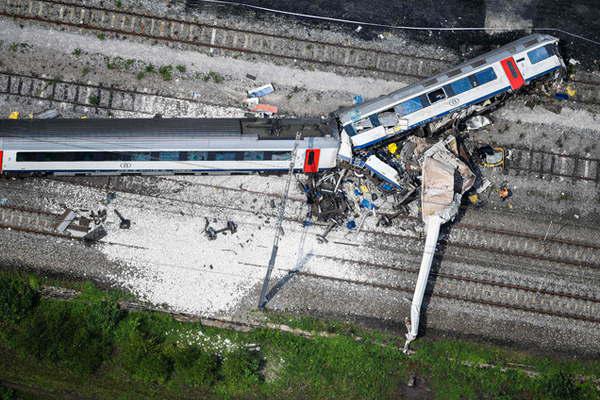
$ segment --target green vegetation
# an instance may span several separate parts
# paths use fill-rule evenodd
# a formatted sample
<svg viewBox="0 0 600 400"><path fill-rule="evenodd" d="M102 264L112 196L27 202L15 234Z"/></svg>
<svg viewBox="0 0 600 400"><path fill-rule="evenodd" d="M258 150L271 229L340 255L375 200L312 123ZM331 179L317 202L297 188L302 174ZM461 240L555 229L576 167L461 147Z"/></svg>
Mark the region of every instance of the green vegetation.
<svg viewBox="0 0 600 400"><path fill-rule="evenodd" d="M173 75L173 68L171 65L167 65L165 66L161 66L158 71L159 73L162 77L164 81L168 81L172 80Z"/></svg>
<svg viewBox="0 0 600 400"><path fill-rule="evenodd" d="M81 72L81 76L84 77L90 73L91 72L91 68L88 66L84 66L86 67L83 67Z"/></svg>
<svg viewBox="0 0 600 400"><path fill-rule="evenodd" d="M186 71L186 67L183 65L177 65L176 68L180 73L185 73Z"/></svg>
<svg viewBox="0 0 600 400"><path fill-rule="evenodd" d="M145 70L143 70L147 73L154 73L156 72L155 67L151 64L149 64L145 66Z"/></svg>
<svg viewBox="0 0 600 400"><path fill-rule="evenodd" d="M79 48L77 48L73 50L72 54L73 56L78 57L82 54L82 50Z"/></svg>
<svg viewBox="0 0 600 400"><path fill-rule="evenodd" d="M136 74L136 79L138 80L140 80L144 79L145 75L145 72L141 71Z"/></svg>
<svg viewBox="0 0 600 400"><path fill-rule="evenodd" d="M121 8L122 6L122 1L120 0L115 0L115 5L117 8Z"/></svg>
<svg viewBox="0 0 600 400"><path fill-rule="evenodd" d="M115 291L101 291L90 284L74 283L81 293L76 299L68 301L52 300L40 297L38 279L13 272L0 272L0 382L10 383L27 393L0 386L0 399L27 398L170 399L192 398L215 399L372 399L401 398L409 389L406 383L411 374L419 377L417 387L440 399L520 399L599 399L599 394L589 381L581 383L575 376L600 376L600 363L558 362L482 345L452 340L420 341L416 354L408 359L394 343L398 338L390 334L358 328L350 324L275 314L267 315L271 321L295 326L307 330L327 331L337 335L310 339L267 329L245 333L206 327L196 323L182 323L165 314L146 312L124 312L116 304L124 295ZM528 364L540 373L531 378L523 371L510 368L510 363ZM484 364L495 366L484 368L477 367Z"/></svg>
<svg viewBox="0 0 600 400"><path fill-rule="evenodd" d="M93 106L97 106L100 104L100 100L98 96L94 95L90 95L88 98L88 103Z"/></svg>
<svg viewBox="0 0 600 400"><path fill-rule="evenodd" d="M106 60L106 64L108 69L124 70L130 70L133 65L136 61L133 59L125 59L120 57L116 57L112 58L106 57L105 60Z"/></svg>
<svg viewBox="0 0 600 400"><path fill-rule="evenodd" d="M97 37L100 40L104 40L106 39L106 35L103 33L99 33L98 32Z"/></svg>
<svg viewBox="0 0 600 400"><path fill-rule="evenodd" d="M218 83L222 83L224 81L224 77L220 74L217 72L211 70L206 74L203 76L203 80L206 81L212 80L214 82L218 84Z"/></svg>

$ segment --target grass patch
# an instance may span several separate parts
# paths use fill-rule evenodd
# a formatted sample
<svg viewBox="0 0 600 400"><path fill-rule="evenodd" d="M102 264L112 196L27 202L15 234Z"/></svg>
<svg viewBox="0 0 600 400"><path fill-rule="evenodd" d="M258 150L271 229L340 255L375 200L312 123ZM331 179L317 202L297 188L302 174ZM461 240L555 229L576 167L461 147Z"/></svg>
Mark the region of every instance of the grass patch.
<svg viewBox="0 0 600 400"><path fill-rule="evenodd" d="M173 68L170 64L165 66L161 66L158 71L164 81L171 81L173 77Z"/></svg>
<svg viewBox="0 0 600 400"><path fill-rule="evenodd" d="M177 65L176 67L177 71L179 71L181 73L185 73L186 71L186 67L183 65Z"/></svg>
<svg viewBox="0 0 600 400"><path fill-rule="evenodd" d="M418 374L422 386L430 388L430 394L440 399L513 399L589 399L598 398L598 393L590 383L581 383L575 378L582 374L600 376L600 363L560 362L469 342L445 340L433 341L419 340L416 354L408 359L396 345L382 346L370 341L394 339L390 334L358 328L347 323L269 314L269 320L308 330L329 331L337 336L308 339L273 330L261 329L246 333L206 327L196 323L181 323L165 314L146 312L125 312L118 309L117 302L124 294L114 291L103 291L88 283L76 283L82 294L72 301L49 300L39 297L40 278L13 272L0 272L0 379L31 391L26 398L48 398L77 397L107 399L174 399L189 398L218 399L382 399L403 397L409 374ZM515 362L534 366L541 375L531 378L521 371L503 368ZM469 365L495 364L494 368L477 368ZM356 335L368 339L357 342Z"/></svg>

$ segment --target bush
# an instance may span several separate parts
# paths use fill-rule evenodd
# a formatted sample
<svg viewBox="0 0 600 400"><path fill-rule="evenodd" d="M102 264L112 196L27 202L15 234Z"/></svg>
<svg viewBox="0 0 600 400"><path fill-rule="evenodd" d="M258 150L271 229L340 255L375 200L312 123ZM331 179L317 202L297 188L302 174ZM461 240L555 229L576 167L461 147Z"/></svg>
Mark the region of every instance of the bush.
<svg viewBox="0 0 600 400"><path fill-rule="evenodd" d="M109 358L112 352L113 331L119 317L119 311L115 303L104 301L89 303L54 301L45 301L37 308L35 313L23 325L22 333L19 337L18 344L23 352L32 354L39 359L63 364L77 372L88 373L94 372L101 364L105 360Z"/></svg>
<svg viewBox="0 0 600 400"><path fill-rule="evenodd" d="M257 392L256 386L260 383L261 379L260 372L261 358L259 353L245 349L238 349L226 355L223 360L221 368L221 376L223 380L218 386L217 390L223 397L238 397L248 393Z"/></svg>
<svg viewBox="0 0 600 400"><path fill-rule="evenodd" d="M30 314L39 301L39 293L34 289L32 284L19 277L15 277L0 275L0 321L5 321L18 322Z"/></svg>
<svg viewBox="0 0 600 400"><path fill-rule="evenodd" d="M547 399L566 400L580 398L581 390L575 383L573 377L569 374L562 371L556 371L543 376L541 378L539 382L539 389L541 398Z"/></svg>
<svg viewBox="0 0 600 400"><path fill-rule="evenodd" d="M0 400L16 400L17 398L15 391L12 389L4 386L0 384Z"/></svg>
<svg viewBox="0 0 600 400"><path fill-rule="evenodd" d="M209 387L215 384L218 378L220 366L220 359L214 354L209 353L197 347L190 347L192 348L179 349L173 354L174 364L174 380L182 384L196 388Z"/></svg>
<svg viewBox="0 0 600 400"><path fill-rule="evenodd" d="M145 382L155 382L163 384L168 380L173 372L173 359L166 354L165 343L165 333L169 326L166 317L155 314L135 314L122 321L117 332L117 344L121 366L136 378Z"/></svg>

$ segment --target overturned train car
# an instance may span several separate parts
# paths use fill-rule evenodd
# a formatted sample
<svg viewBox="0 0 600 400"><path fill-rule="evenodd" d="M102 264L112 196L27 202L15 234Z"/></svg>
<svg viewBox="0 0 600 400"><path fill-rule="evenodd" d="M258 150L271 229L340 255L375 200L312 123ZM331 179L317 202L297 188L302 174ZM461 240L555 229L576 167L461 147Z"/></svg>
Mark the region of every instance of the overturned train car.
<svg viewBox="0 0 600 400"><path fill-rule="evenodd" d="M295 171L314 172L335 167L339 142L336 125L329 121L314 119L118 119L93 120L64 119L60 120L0 120L0 173L5 174L115 175L158 174L182 174L275 172L290 170L292 150L296 147L293 165ZM296 138L299 131L297 147Z"/></svg>
<svg viewBox="0 0 600 400"><path fill-rule="evenodd" d="M565 66L557 48L558 38L549 35L534 34L522 38L477 57L432 77L408 86L387 95L347 108L339 110L335 115L339 122L341 129L342 143L347 142L351 145L353 150L360 150L397 135L406 134L417 128L439 120L504 93L515 91L538 79L550 76Z"/></svg>

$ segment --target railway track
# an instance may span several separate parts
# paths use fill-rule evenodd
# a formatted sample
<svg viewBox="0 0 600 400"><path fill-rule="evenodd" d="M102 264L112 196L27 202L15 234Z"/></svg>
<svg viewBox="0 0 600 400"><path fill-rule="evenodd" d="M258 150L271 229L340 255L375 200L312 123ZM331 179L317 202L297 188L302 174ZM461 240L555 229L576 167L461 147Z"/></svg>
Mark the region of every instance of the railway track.
<svg viewBox="0 0 600 400"><path fill-rule="evenodd" d="M574 182L581 181L592 183L596 185L600 184L600 159L586 157L570 154L564 154L542 150L536 150L519 147L511 147L511 157L507 160L506 167L507 171L514 171L516 175L534 175L540 178L561 178L570 180Z"/></svg>
<svg viewBox="0 0 600 400"><path fill-rule="evenodd" d="M391 78L401 76L411 82L428 77L449 66L449 62L437 58L403 54L386 50L314 40L303 38L208 24L186 19L177 19L163 16L50 0L0 0L0 15L17 19L44 23L81 30L89 30L184 45L212 55L234 56L245 55L271 57L295 63L300 62L353 70L366 74L379 73ZM574 79L579 91L571 101L593 105L600 104L599 88L600 83L584 79Z"/></svg>
<svg viewBox="0 0 600 400"><path fill-rule="evenodd" d="M596 323L600 322L599 313L600 299L587 295L524 285L438 272L434 272L435 284L428 289L431 296L452 300L456 300L502 308ZM73 239L69 236L56 233L53 228L59 219L59 215L42 211L18 207L10 207L2 206L0 210L0 228L27 232L50 236L56 236ZM390 284L389 273L378 279L372 273L366 281L286 269L279 269L284 272L315 279L332 281L375 288L410 293L414 290L412 284L407 283L405 278L399 279L405 283ZM391 271L395 274L400 273L408 273L414 276L419 270L412 268L399 268L394 266L360 262L350 259L318 255L317 257L332 259L339 262L356 264L357 268L367 268ZM264 268L264 266L249 264L249 266Z"/></svg>
<svg viewBox="0 0 600 400"><path fill-rule="evenodd" d="M153 93L135 89L130 90L99 84L91 84L6 72L0 72L0 95L15 96L47 101L51 104L67 104L72 105L74 109L81 107L110 111L119 111L152 116L159 114L177 116L201 116L206 115L206 106L211 106L234 110L222 105L196 101L192 99L161 94L157 92Z"/></svg>
<svg viewBox="0 0 600 400"><path fill-rule="evenodd" d="M511 257L525 260L595 269L600 271L600 246L591 243L544 236L515 231L465 224L456 224L444 240L449 249L460 253L461 249L496 254L500 257ZM255 210L242 208L230 205L218 205L188 200L153 192L137 183L129 184L120 182L113 184L82 182L74 183L67 178L51 178L68 184L139 195L187 205L209 207L244 213L255 214ZM398 242L414 241L418 247L424 239L419 233L415 232L414 227L422 224L418 218L406 216L400 216L395 226L404 232L399 233L365 229L361 232L366 236L360 240L363 244L370 243L376 248L383 249L387 246L391 251ZM206 184L204 188L213 187L218 190L245 191L255 196L259 194L242 189L232 189L221 186ZM287 217L285 221L302 223L302 217L296 218ZM275 214L270 215L268 211L263 211L264 216L275 218ZM292 199L292 201L304 204L304 200Z"/></svg>
<svg viewBox="0 0 600 400"><path fill-rule="evenodd" d="M334 67L342 67L370 73L376 72L399 75L414 79L425 77L446 66L447 62L431 57L424 57L337 43L333 43L290 36L259 32L223 26L217 26L193 21L121 10L50 0L0 0L0 15L18 19L46 23L58 26L74 28L180 44L189 46L212 55L216 54L238 56L242 54L271 57L294 62L304 62Z"/></svg>

